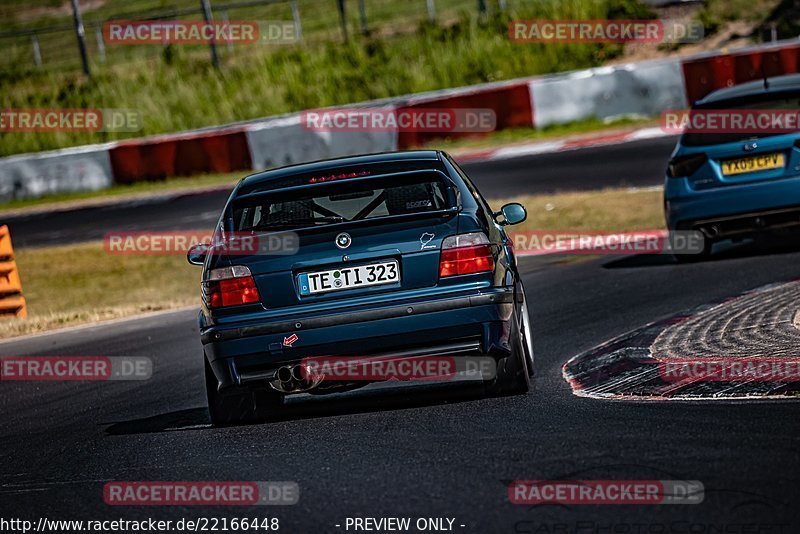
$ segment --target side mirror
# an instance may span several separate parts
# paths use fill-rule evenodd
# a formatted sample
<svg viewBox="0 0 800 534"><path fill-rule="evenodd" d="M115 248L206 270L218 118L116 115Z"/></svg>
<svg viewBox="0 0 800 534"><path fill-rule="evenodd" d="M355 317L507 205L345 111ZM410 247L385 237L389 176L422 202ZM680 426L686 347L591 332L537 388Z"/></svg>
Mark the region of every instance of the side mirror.
<svg viewBox="0 0 800 534"><path fill-rule="evenodd" d="M513 225L518 224L526 220L527 214L525 207L518 203L510 203L503 206L499 212L495 213L495 217L502 215L504 220L498 221L499 224L504 225Z"/></svg>
<svg viewBox="0 0 800 534"><path fill-rule="evenodd" d="M194 265L198 265L202 266L204 264L205 258L209 250L211 245L208 243L199 243L194 245L188 250L187 255L187 259L190 264Z"/></svg>

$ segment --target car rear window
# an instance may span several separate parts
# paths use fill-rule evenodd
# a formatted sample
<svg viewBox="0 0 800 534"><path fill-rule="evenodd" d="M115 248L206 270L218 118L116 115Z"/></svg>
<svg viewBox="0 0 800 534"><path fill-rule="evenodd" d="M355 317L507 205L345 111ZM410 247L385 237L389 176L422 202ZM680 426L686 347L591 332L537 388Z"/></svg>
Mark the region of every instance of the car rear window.
<svg viewBox="0 0 800 534"><path fill-rule="evenodd" d="M450 207L447 185L436 173L414 173L390 176L370 177L355 176L348 179L338 179L307 184L302 187L293 187L262 192L234 201L233 208L234 227L236 231L259 231L295 229L396 215L437 211Z"/></svg>
<svg viewBox="0 0 800 534"><path fill-rule="evenodd" d="M699 106L693 109L707 110L800 110L800 94L791 94L778 97L774 95L761 95L749 98L716 102L703 106ZM701 146L723 144L767 137L782 134L771 132L752 132L718 133L706 133L688 132L683 135L681 143L685 146Z"/></svg>

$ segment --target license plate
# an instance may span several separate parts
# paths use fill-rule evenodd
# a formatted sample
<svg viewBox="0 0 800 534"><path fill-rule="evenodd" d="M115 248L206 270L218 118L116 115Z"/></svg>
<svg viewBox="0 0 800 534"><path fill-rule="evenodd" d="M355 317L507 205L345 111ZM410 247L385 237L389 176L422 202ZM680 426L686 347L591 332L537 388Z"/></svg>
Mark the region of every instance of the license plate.
<svg viewBox="0 0 800 534"><path fill-rule="evenodd" d="M772 153L725 161L721 162L723 175L730 175L782 168L785 166L783 153Z"/></svg>
<svg viewBox="0 0 800 534"><path fill-rule="evenodd" d="M396 283L401 280L397 261L388 261L373 264L298 274L298 284L301 295L308 295L376 285Z"/></svg>

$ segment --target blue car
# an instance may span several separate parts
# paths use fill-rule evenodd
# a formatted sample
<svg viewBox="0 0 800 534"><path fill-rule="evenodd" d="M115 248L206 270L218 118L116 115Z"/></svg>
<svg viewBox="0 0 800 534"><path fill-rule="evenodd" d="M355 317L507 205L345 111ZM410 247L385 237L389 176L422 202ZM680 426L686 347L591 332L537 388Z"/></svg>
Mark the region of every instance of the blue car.
<svg viewBox="0 0 800 534"><path fill-rule="evenodd" d="M527 215L521 204L508 204L494 213L467 176L446 152L413 151L342 158L281 168L248 176L237 184L220 216L214 243L195 246L188 253L189 263L203 265L200 334L204 352L207 398L212 423L222 425L267 418L280 413L285 397L303 393L335 393L372 383L332 374L313 373L303 362L326 357L416 360L435 357L483 359L495 365L493 374L479 376L487 394L514 394L528 391L533 370L532 338L524 290L505 225L522 222ZM232 244L258 238L258 251Z"/></svg>
<svg viewBox="0 0 800 534"><path fill-rule="evenodd" d="M800 131L776 132L776 129L759 131L723 132L695 131L682 134L668 165L665 183L665 213L669 231L694 230L702 232L706 242L702 253L694 256L676 255L677 260L695 260L710 255L714 243L724 240L740 240L762 232L790 228L800 224ZM800 112L800 75L788 75L743 84L715 91L694 104L692 112L710 113L714 110L740 110L744 113L765 110Z"/></svg>

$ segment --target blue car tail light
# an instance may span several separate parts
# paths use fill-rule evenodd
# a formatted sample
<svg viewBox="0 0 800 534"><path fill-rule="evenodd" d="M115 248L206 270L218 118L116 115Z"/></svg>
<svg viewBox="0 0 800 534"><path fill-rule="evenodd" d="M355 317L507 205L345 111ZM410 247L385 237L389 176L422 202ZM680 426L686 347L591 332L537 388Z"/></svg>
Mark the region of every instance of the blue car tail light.
<svg viewBox="0 0 800 534"><path fill-rule="evenodd" d="M686 177L690 176L700 168L704 164L709 160L706 154L694 154L692 155L681 156L671 159L668 165L667 174L670 178L680 177Z"/></svg>

